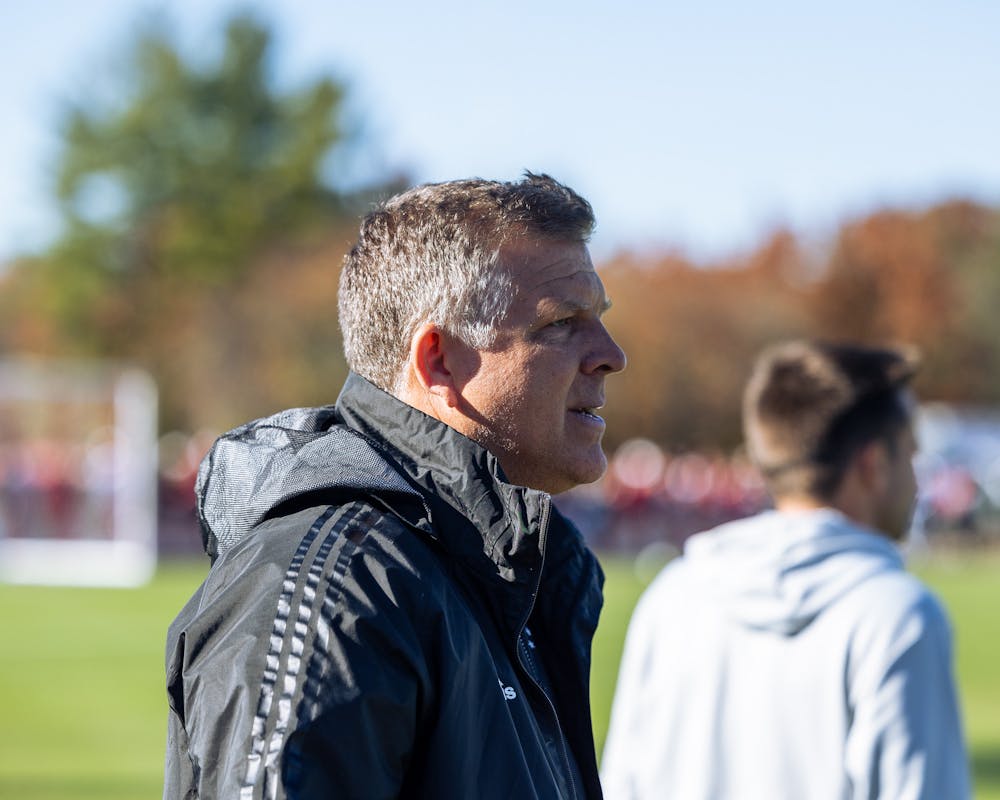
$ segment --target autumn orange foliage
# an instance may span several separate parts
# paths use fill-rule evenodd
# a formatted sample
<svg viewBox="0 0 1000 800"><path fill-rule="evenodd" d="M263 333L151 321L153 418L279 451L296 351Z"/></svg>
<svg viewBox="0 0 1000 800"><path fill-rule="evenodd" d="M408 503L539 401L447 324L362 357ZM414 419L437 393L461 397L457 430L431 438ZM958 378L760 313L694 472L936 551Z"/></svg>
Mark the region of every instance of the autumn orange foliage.
<svg viewBox="0 0 1000 800"><path fill-rule="evenodd" d="M739 398L753 355L770 341L793 336L847 338L870 342L906 342L920 347L924 363L917 386L923 397L977 405L1000 404L1000 211L971 202L953 201L920 211L889 209L844 222L826 243L803 242L791 231L774 231L753 252L720 264L697 263L678 253L619 253L598 266L614 304L606 322L629 356L627 372L608 381L608 446L612 449L630 437L645 436L672 450L732 448L740 444ZM336 288L342 256L353 239L354 222L341 220L320 235L270 247L229 282L211 287L164 274L102 298L100 303L66 314L74 303L45 281L45 266L34 262L12 266L0 280L0 352L95 356L136 361L153 372L161 388L163 428L220 429L286 406L333 402L345 374L336 315Z"/></svg>

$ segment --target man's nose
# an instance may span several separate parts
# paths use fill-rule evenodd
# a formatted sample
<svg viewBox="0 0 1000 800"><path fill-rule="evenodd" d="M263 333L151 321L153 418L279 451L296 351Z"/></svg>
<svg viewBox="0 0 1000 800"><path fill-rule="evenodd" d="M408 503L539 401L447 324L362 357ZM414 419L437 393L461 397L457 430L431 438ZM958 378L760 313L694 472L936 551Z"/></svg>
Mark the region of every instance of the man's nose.
<svg viewBox="0 0 1000 800"><path fill-rule="evenodd" d="M617 343L603 324L599 322L599 330L596 342L583 367L585 372L597 372L605 374L610 374L620 372L626 368L627 358L623 350Z"/></svg>

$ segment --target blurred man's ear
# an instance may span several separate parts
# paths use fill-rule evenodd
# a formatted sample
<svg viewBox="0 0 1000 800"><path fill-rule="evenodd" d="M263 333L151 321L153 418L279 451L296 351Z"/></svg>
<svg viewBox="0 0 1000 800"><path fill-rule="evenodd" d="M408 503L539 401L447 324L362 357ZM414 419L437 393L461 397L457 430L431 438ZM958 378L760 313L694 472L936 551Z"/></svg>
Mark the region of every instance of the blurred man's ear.
<svg viewBox="0 0 1000 800"><path fill-rule="evenodd" d="M880 497L888 491L891 477L891 456L887 442L880 437L862 447L855 456L853 466L862 487L874 497Z"/></svg>
<svg viewBox="0 0 1000 800"><path fill-rule="evenodd" d="M846 468L831 504L850 518L866 526L874 527L878 522L879 509L883 506L890 487L890 469L888 448L883 440L876 440L866 445L857 451Z"/></svg>

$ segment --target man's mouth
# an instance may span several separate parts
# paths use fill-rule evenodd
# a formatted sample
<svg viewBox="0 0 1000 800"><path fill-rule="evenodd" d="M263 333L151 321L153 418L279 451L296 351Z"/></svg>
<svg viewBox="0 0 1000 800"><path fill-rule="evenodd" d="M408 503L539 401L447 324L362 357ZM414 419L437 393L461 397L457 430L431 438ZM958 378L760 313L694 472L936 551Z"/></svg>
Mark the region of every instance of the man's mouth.
<svg viewBox="0 0 1000 800"><path fill-rule="evenodd" d="M598 414L596 412L603 406L599 405L597 406L584 406L572 408L570 409L572 412L597 421L603 422L603 418Z"/></svg>

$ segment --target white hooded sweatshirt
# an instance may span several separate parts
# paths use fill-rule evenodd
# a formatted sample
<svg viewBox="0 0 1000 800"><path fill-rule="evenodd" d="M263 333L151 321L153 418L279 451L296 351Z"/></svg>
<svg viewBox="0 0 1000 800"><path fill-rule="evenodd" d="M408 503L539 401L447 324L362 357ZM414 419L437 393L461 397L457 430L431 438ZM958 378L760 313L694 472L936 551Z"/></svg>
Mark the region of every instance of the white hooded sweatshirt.
<svg viewBox="0 0 1000 800"><path fill-rule="evenodd" d="M691 537L682 556L667 565L641 598L630 623L601 767L606 800L860 800L966 800L971 790L953 679L950 627L942 605L915 577L905 572L897 547L885 537L861 528L834 510L792 512L771 511Z"/></svg>

